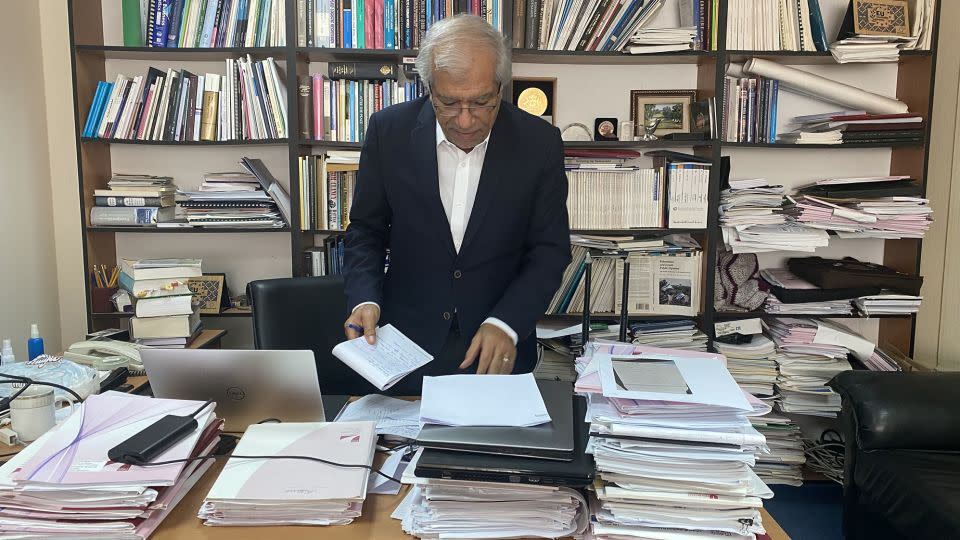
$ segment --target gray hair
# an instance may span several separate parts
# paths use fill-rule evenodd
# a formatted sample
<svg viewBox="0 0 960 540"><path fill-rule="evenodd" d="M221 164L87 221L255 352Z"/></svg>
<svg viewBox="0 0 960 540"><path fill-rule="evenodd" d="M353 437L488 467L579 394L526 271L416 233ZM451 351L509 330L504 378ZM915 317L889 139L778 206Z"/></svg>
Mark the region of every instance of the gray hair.
<svg viewBox="0 0 960 540"><path fill-rule="evenodd" d="M430 87L434 83L434 70L445 71L455 76L465 73L474 60L474 54L477 47L485 47L494 52L496 56L496 82L506 86L511 77L511 65L510 52L505 37L484 19L476 15L460 14L434 23L424 36L416 62L417 71L424 82Z"/></svg>

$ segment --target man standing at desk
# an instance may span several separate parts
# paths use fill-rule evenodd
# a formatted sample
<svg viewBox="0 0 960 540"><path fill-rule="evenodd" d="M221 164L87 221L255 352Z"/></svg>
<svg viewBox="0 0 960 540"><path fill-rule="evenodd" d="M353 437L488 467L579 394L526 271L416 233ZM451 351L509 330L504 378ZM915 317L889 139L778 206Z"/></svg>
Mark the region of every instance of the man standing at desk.
<svg viewBox="0 0 960 540"><path fill-rule="evenodd" d="M462 15L436 22L424 37L416 65L430 95L390 107L371 116L364 143L345 242L344 271L348 304L354 310L344 324L348 339L364 334L373 343L376 326L391 323L435 357L433 361L398 383L392 390L396 394L419 394L423 376L470 372L489 374L530 372L536 364L535 325L557 289L570 256L567 192L562 143L558 129L500 99L511 79L510 54L503 36L480 17ZM384 255L390 249L389 271L384 274Z"/></svg>

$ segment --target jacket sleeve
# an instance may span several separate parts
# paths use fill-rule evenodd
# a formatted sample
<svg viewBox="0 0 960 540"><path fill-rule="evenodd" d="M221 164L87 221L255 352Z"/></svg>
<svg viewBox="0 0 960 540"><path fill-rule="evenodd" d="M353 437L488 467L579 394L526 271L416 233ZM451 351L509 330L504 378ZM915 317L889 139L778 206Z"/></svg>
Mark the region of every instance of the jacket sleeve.
<svg viewBox="0 0 960 540"><path fill-rule="evenodd" d="M382 291L384 276L385 253L389 243L389 229L392 213L386 194L380 148L377 115L372 115L362 150L350 214L350 220L345 236L344 265L343 273L348 306L352 307L364 302L374 302L382 305Z"/></svg>
<svg viewBox="0 0 960 540"><path fill-rule="evenodd" d="M525 249L519 272L489 315L507 323L517 334L520 341L524 340L534 331L536 323L542 316L559 286L564 271L571 259L569 224L567 209L568 184L564 169L563 145L558 131L555 127L546 152L547 157L544 168L538 180L534 206L531 210L531 222L526 236Z"/></svg>

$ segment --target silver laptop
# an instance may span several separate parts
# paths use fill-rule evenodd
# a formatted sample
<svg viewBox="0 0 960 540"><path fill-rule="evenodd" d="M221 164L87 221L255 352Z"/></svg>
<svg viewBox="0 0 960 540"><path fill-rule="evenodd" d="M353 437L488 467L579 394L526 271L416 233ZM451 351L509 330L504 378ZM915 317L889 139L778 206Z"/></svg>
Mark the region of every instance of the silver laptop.
<svg viewBox="0 0 960 540"><path fill-rule="evenodd" d="M417 438L417 444L429 448L504 455L569 461L574 458L573 386L570 382L538 380L537 384L552 422L537 426L517 428L491 427L471 427L424 425Z"/></svg>
<svg viewBox="0 0 960 540"><path fill-rule="evenodd" d="M212 398L217 404L215 414L225 419L225 431L244 431L249 425L273 418L286 422L305 422L324 421L325 417L314 356L311 350L253 350L144 348L140 353L154 397L205 401Z"/></svg>

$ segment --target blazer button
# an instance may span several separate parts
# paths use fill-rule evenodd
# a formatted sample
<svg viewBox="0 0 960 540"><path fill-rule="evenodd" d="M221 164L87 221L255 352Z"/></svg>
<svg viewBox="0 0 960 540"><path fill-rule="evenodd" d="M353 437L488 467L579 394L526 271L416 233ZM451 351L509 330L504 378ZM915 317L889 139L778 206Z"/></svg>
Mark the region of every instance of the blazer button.
<svg viewBox="0 0 960 540"><path fill-rule="evenodd" d="M462 272L459 270L455 270L453 274L454 279L458 279L462 277Z"/></svg>
<svg viewBox="0 0 960 540"><path fill-rule="evenodd" d="M451 318L451 313L449 312L444 312L443 314L443 318L446 320L450 320Z"/></svg>

